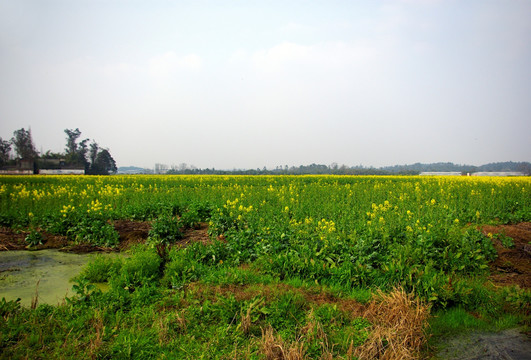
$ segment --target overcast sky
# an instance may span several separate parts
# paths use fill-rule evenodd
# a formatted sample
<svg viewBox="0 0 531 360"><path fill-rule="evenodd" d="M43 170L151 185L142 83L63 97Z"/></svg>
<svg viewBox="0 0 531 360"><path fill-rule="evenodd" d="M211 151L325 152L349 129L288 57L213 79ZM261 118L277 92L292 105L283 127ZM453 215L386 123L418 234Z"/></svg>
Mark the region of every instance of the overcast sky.
<svg viewBox="0 0 531 360"><path fill-rule="evenodd" d="M30 127L37 150L63 151L66 143L64 129L81 129L83 138L95 139L102 147L108 147L119 167L131 165L153 168L154 164L192 164L201 168L256 168L317 163L374 166L440 161L474 165L502 161L531 161L531 0L520 0L258 1L224 1L0 0L0 138L11 139L14 130Z"/></svg>

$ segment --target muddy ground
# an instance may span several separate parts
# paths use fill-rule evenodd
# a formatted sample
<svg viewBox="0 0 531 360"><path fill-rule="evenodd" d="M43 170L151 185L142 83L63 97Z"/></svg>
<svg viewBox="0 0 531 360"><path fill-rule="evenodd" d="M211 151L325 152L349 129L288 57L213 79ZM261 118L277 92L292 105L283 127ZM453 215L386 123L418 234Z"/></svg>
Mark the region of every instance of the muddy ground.
<svg viewBox="0 0 531 360"><path fill-rule="evenodd" d="M449 339L446 344L443 350L438 353L436 359L443 360L531 360L531 341L528 335L520 333L517 329L510 329L497 333L480 333L476 332Z"/></svg>
<svg viewBox="0 0 531 360"><path fill-rule="evenodd" d="M150 222L146 222L123 220L117 220L112 222L119 235L120 242L116 249L96 246L88 244L76 244L70 240L65 236L51 234L45 231L41 231L43 238L42 244L34 246L30 249L36 250L49 249L60 249L63 251L77 253L101 252L122 251L128 249L136 244L145 242L148 238L148 234L151 228ZM29 248L25 240L30 231L18 231L8 228L2 227L0 230L0 251L17 250L24 250ZM205 223L201 223L195 228L185 230L183 238L175 244L178 246L186 246L191 243L198 242L206 243L210 241L207 231L209 225Z"/></svg>
<svg viewBox="0 0 531 360"><path fill-rule="evenodd" d="M490 264L491 274L489 278L496 286L518 285L522 288L531 288L531 222L525 222L515 225L502 225L496 226L486 225L481 227L481 231L486 235L493 234L493 242L498 254L497 259ZM510 248L504 247L500 239L496 239L495 233L511 237L514 243L514 247Z"/></svg>

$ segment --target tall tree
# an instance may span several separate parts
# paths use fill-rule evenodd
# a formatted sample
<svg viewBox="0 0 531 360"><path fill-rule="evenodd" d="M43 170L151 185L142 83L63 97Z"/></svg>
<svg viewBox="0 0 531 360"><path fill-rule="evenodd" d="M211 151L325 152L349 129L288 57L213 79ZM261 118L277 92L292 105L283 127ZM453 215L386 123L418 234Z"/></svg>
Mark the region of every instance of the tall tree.
<svg viewBox="0 0 531 360"><path fill-rule="evenodd" d="M9 157L11 149L11 143L7 140L3 140L0 136L0 166L5 164L9 161Z"/></svg>
<svg viewBox="0 0 531 360"><path fill-rule="evenodd" d="M67 129L64 130L67 136L67 143L65 149L65 155L66 161L72 164L79 165L83 165L86 169L88 166L88 162L86 157L88 150L87 143L90 139L85 139L78 143L78 139L81 135L81 131L77 128L75 130Z"/></svg>
<svg viewBox="0 0 531 360"><path fill-rule="evenodd" d="M116 173L117 169L116 163L107 149L103 149L97 153L95 160L91 167L90 172L91 174L100 175L107 175Z"/></svg>
<svg viewBox="0 0 531 360"><path fill-rule="evenodd" d="M99 150L99 146L94 140L90 145L89 151L89 155L90 165L93 166L94 166Z"/></svg>
<svg viewBox="0 0 531 360"><path fill-rule="evenodd" d="M38 157L38 153L35 148L32 138L31 134L31 130L26 130L22 127L21 129L14 131L14 135L11 141L14 146L16 154L19 159L26 160L33 160Z"/></svg>
<svg viewBox="0 0 531 360"><path fill-rule="evenodd" d="M81 132L78 128L74 129L76 130L66 129L64 131L67 135L67 142L65 150L65 154L68 156L77 153L77 139L81 136Z"/></svg>

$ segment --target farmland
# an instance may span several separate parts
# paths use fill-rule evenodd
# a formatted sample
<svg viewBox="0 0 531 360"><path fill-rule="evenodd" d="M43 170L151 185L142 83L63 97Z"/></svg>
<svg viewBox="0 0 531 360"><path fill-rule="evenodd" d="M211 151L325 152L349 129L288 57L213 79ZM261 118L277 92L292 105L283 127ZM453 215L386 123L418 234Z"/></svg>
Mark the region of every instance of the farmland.
<svg viewBox="0 0 531 360"><path fill-rule="evenodd" d="M0 348L6 357L90 357L148 358L164 356L171 358L320 358L418 357L430 351L426 345L430 332L436 336L470 327L493 329L529 324L529 276L524 275L519 285L497 286L492 280L493 266L500 249L519 248L514 239L495 231L500 225L531 222L531 180L527 178L303 176L120 176L108 177L62 176L0 177L0 225L7 231L23 234L27 248L38 248L54 237L63 237L68 245L84 246L94 250L125 249L117 224L145 226L148 238L130 248L126 258L97 258L74 281L75 294L58 307L43 304L24 309L16 301L1 302ZM108 283L105 291L97 290L92 283ZM456 314L462 319L455 330L451 318Z"/></svg>

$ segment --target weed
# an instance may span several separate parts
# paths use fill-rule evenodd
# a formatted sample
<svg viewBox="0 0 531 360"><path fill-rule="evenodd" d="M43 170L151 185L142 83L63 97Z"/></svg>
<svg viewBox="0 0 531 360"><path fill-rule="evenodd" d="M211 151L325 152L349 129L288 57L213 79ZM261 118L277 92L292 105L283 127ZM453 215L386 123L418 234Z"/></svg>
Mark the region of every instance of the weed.
<svg viewBox="0 0 531 360"><path fill-rule="evenodd" d="M122 264L122 260L118 257L111 257L108 255L96 255L96 257L89 262L82 270L78 277L87 279L89 281L94 283L98 283L107 282L111 276L116 275L120 271Z"/></svg>
<svg viewBox="0 0 531 360"><path fill-rule="evenodd" d="M82 219L80 222L68 229L67 235L80 243L86 243L100 246L111 247L116 246L119 242L119 235L111 224L100 218L91 218L87 217Z"/></svg>
<svg viewBox="0 0 531 360"><path fill-rule="evenodd" d="M43 237L41 233L37 230L36 229L32 229L31 231L25 238L26 243L28 243L28 246L33 247L33 246L42 245L43 241Z"/></svg>

